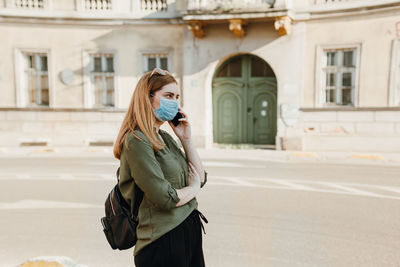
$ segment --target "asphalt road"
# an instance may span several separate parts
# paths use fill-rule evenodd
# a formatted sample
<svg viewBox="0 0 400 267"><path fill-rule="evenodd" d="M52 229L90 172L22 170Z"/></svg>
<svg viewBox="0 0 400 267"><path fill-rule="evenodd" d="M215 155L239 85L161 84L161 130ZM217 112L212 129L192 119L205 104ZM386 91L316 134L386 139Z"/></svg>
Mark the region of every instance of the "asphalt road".
<svg viewBox="0 0 400 267"><path fill-rule="evenodd" d="M307 266L400 266L400 167L382 166L299 163L284 163L257 161L212 159L208 157L203 163L208 173L208 182L198 195L199 209L210 221L205 226L206 233L203 237L206 265L210 267ZM104 214L103 203L108 193L115 183L115 171L119 162L110 158L32 158L0 158L0 266L15 266L37 256L67 256L75 262L89 266L133 266L133 249L126 251L114 251L108 246L99 220Z"/></svg>

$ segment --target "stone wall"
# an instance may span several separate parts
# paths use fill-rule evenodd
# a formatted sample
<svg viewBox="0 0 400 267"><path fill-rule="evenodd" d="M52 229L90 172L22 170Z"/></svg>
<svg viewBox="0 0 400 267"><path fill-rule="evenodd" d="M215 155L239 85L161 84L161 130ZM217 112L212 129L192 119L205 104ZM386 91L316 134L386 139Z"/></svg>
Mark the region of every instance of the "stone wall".
<svg viewBox="0 0 400 267"><path fill-rule="evenodd" d="M350 111L339 110L333 111L306 111L301 113L301 121L303 133L303 138L302 149L306 151L331 151L335 150L340 151L370 151L393 152L400 152L400 108L390 108L370 109L366 108Z"/></svg>
<svg viewBox="0 0 400 267"><path fill-rule="evenodd" d="M16 147L30 144L35 145L46 143L46 146L85 146L94 145L98 142L111 144L115 140L121 125L125 112L121 111L114 111L110 112L104 111L99 112L78 110L50 111L14 110L0 110L0 146L5 147Z"/></svg>

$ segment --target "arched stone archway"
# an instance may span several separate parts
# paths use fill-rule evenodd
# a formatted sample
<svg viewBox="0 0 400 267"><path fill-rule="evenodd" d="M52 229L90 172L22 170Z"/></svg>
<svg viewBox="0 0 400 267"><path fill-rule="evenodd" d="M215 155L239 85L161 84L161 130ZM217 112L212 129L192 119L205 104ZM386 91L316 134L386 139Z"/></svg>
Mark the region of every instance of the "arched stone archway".
<svg viewBox="0 0 400 267"><path fill-rule="evenodd" d="M277 79L271 67L262 59L256 56L249 54L241 54L233 57L227 60L217 68L212 81L213 125L213 134L215 143L220 143L239 144L243 143L252 144L267 144L274 145L277 128Z"/></svg>

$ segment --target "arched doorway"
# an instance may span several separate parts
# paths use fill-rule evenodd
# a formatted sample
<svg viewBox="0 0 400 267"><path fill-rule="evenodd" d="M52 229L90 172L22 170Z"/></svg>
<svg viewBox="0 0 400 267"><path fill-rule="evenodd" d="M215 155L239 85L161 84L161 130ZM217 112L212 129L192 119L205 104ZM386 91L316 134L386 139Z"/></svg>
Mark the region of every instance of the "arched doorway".
<svg viewBox="0 0 400 267"><path fill-rule="evenodd" d="M214 142L218 143L241 144L239 143L262 144L275 144L275 140L277 125L277 81L274 73L270 66L262 59L253 55L246 54L233 57L229 59L218 68L214 75L212 84L213 114L213 128Z"/></svg>

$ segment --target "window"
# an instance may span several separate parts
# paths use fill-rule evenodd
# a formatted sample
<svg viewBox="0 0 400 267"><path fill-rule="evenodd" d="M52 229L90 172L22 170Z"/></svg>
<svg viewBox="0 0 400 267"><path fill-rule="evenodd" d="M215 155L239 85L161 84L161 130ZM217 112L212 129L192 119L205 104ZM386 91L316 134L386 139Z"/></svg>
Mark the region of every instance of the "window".
<svg viewBox="0 0 400 267"><path fill-rule="evenodd" d="M152 70L157 67L166 70L170 71L170 69L168 57L168 53L143 53L144 64L144 68L143 72L151 71Z"/></svg>
<svg viewBox="0 0 400 267"><path fill-rule="evenodd" d="M252 56L251 59L251 77L275 77L275 75L273 71L269 65L262 59L257 57Z"/></svg>
<svg viewBox="0 0 400 267"><path fill-rule="evenodd" d="M358 56L359 46L357 47L348 47L344 48L338 47L329 47L319 48L319 52L317 56L317 63L320 63L317 67L317 78L319 81L317 82L319 95L318 93L317 105L324 106L355 106L357 94L356 95L357 86Z"/></svg>
<svg viewBox="0 0 400 267"><path fill-rule="evenodd" d="M240 56L232 59L222 67L217 75L217 77L241 77L242 75L242 57Z"/></svg>
<svg viewBox="0 0 400 267"><path fill-rule="evenodd" d="M90 74L92 102L92 107L114 107L115 99L115 87L114 58L114 54L105 53L101 54L90 54Z"/></svg>
<svg viewBox="0 0 400 267"><path fill-rule="evenodd" d="M21 82L24 97L23 104L25 106L49 106L49 90L48 67L48 58L47 54L43 53L22 53L23 66L23 78Z"/></svg>

